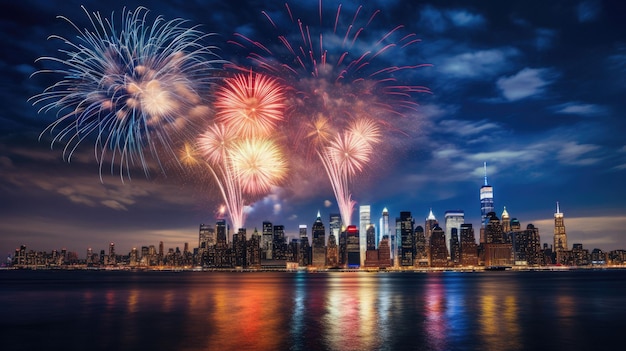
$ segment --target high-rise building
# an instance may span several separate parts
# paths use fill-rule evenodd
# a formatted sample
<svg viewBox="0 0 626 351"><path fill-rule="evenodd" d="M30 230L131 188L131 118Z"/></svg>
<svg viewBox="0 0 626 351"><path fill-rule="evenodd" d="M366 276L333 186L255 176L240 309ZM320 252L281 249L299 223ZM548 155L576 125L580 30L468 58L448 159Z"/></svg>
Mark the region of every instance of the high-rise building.
<svg viewBox="0 0 626 351"><path fill-rule="evenodd" d="M246 259L247 255L246 242L247 241L246 234L246 228L240 228L237 233L234 233L232 243L233 247L234 265L237 267L246 267L247 265Z"/></svg>
<svg viewBox="0 0 626 351"><path fill-rule="evenodd" d="M331 230L329 236L327 248L326 265L331 268L339 268L339 252L337 242L337 236L335 236L334 232L335 231Z"/></svg>
<svg viewBox="0 0 626 351"><path fill-rule="evenodd" d="M312 226L313 247L312 248L312 265L318 268L322 268L325 267L326 263L325 227L322 221L321 216L319 210L316 219Z"/></svg>
<svg viewBox="0 0 626 351"><path fill-rule="evenodd" d="M450 252L450 256L451 262L455 265L459 265L460 263L460 249L459 236L458 234L459 230L455 227L456 228L452 228L449 241Z"/></svg>
<svg viewBox="0 0 626 351"><path fill-rule="evenodd" d="M261 249L260 245L261 239L261 235L256 228L255 229L250 238L246 244L247 254L246 260L248 267L255 268L260 268L261 264Z"/></svg>
<svg viewBox="0 0 626 351"><path fill-rule="evenodd" d="M503 231L505 234L510 232L512 231L511 226L511 220L509 215L506 209L506 207L505 205L501 216L502 221L502 225Z"/></svg>
<svg viewBox="0 0 626 351"><path fill-rule="evenodd" d="M462 224L460 232L460 243L461 265L466 266L474 266L478 265L477 247L475 239L475 234L472 224Z"/></svg>
<svg viewBox="0 0 626 351"><path fill-rule="evenodd" d="M329 228L330 232L329 237L329 241L328 246L331 251L331 238L334 237L337 242L337 263L334 265L329 261L328 265L331 267L343 267L345 264L345 238L343 238L342 224L341 217L339 213L331 213L329 216ZM331 253L329 250L329 256Z"/></svg>
<svg viewBox="0 0 626 351"><path fill-rule="evenodd" d="M517 265L529 265L531 266L540 265L542 261L542 256L540 240L538 229L532 224L528 224L526 230L522 231L512 231L513 241L514 263Z"/></svg>
<svg viewBox="0 0 626 351"><path fill-rule="evenodd" d="M383 236L383 237L379 244L379 248L378 253L379 251L378 260L378 266L381 268L388 268L392 266L392 261L390 256L391 252L390 246L389 243L389 237L387 236Z"/></svg>
<svg viewBox="0 0 626 351"><path fill-rule="evenodd" d="M379 267L379 252L376 248L376 231L374 225L370 224L367 229L366 238L367 244L366 257L364 261L364 267L375 268Z"/></svg>
<svg viewBox="0 0 626 351"><path fill-rule="evenodd" d="M422 226L417 226L414 231L415 245L415 253L414 264L419 267L425 267L429 266L429 259L428 255L429 249L428 244L426 240L424 230Z"/></svg>
<svg viewBox="0 0 626 351"><path fill-rule="evenodd" d="M115 244L112 242L110 242L109 247L109 253L108 260L108 264L113 265L114 265L118 262L117 261L115 250Z"/></svg>
<svg viewBox="0 0 626 351"><path fill-rule="evenodd" d="M487 214L494 211L494 198L493 187L488 184L487 177L487 169L486 162L484 162L484 183L480 190L481 221L480 243L485 243L484 230L487 223Z"/></svg>
<svg viewBox="0 0 626 351"><path fill-rule="evenodd" d="M262 229L261 248L261 258L265 260L271 260L273 257L273 227L272 223L268 221L264 221Z"/></svg>
<svg viewBox="0 0 626 351"><path fill-rule="evenodd" d="M216 241L216 236L214 228L212 226L204 224L200 224L199 231L199 235L198 254L200 257L200 263L203 264L207 254L210 248L214 248Z"/></svg>
<svg viewBox="0 0 626 351"><path fill-rule="evenodd" d="M274 225L273 228L273 259L278 260L286 260L287 254L287 248L288 244L287 244L285 236L284 225Z"/></svg>
<svg viewBox="0 0 626 351"><path fill-rule="evenodd" d="M414 252L415 248L414 239L414 221L411 215L411 212L405 211L400 212L400 217L396 219L397 227L399 224L400 234L400 263L399 261L401 267L408 267L414 265Z"/></svg>
<svg viewBox="0 0 626 351"><path fill-rule="evenodd" d="M382 212L382 215L379 221L379 237L377 241L377 248L379 245L379 243L385 235L387 235L389 239L389 213L387 208L385 207Z"/></svg>
<svg viewBox="0 0 626 351"><path fill-rule="evenodd" d="M213 265L221 268L230 267L231 263L230 251L228 245L227 241L228 231L228 225L224 219L221 219L216 222L216 235L215 256L213 260Z"/></svg>
<svg viewBox="0 0 626 351"><path fill-rule="evenodd" d="M358 228L354 225L349 225L346 229L346 242L347 264L347 268L359 268L361 263L360 254L359 232Z"/></svg>
<svg viewBox="0 0 626 351"><path fill-rule="evenodd" d="M359 209L359 230L360 236L359 240L360 244L360 256L361 260L360 265L364 267L365 253L367 249L366 240L367 242L366 235L367 229L371 223L371 206L367 205L362 205Z"/></svg>
<svg viewBox="0 0 626 351"><path fill-rule="evenodd" d="M299 248L296 252L297 261L301 267L305 267L311 265L312 261L311 257L311 246L308 237L308 232L307 234L308 229L307 225L299 225L299 239L295 242L299 244Z"/></svg>
<svg viewBox="0 0 626 351"><path fill-rule="evenodd" d="M457 235L460 231L460 227L464 222L464 210L447 210L444 215L445 219L445 234L448 253L449 251L452 255L452 249L450 244L452 229L457 229Z"/></svg>
<svg viewBox="0 0 626 351"><path fill-rule="evenodd" d="M430 241L433 229L438 226L438 222L432 211L432 207L429 212L429 214L425 221L425 224L424 231L427 244Z"/></svg>
<svg viewBox="0 0 626 351"><path fill-rule="evenodd" d="M442 228L437 225L432 230L431 238L430 243L430 261L432 267L444 267L448 266L448 253L446 248L445 237L445 233Z"/></svg>
<svg viewBox="0 0 626 351"><path fill-rule="evenodd" d="M559 264L563 263L561 258L562 254L561 251L568 251L567 238L564 222L564 213L560 212L559 201L556 204L556 211L554 215L555 224L554 227L554 246L553 250L556 254L556 262Z"/></svg>

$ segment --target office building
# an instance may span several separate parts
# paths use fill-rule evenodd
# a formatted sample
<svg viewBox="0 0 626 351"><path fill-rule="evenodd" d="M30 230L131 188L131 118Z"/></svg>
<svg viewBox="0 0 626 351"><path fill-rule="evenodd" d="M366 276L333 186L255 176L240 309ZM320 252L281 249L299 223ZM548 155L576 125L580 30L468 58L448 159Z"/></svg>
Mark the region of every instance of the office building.
<svg viewBox="0 0 626 351"><path fill-rule="evenodd" d="M452 252L450 244L452 229L457 229L457 235L460 231L460 227L464 222L464 210L449 210L444 213L445 223L445 233L446 241L448 252Z"/></svg>
<svg viewBox="0 0 626 351"><path fill-rule="evenodd" d="M484 183L480 190L481 221L480 242L481 244L486 242L484 230L488 221L487 214L494 211L494 196L493 187L488 184L487 177L487 167L485 161L484 166Z"/></svg>
<svg viewBox="0 0 626 351"><path fill-rule="evenodd" d="M367 229L371 223L371 206L367 205L363 205L359 207L359 230L360 236L359 240L360 244L360 256L361 260L360 265L363 267L365 258L365 253L367 249L366 244L367 239L366 238Z"/></svg>

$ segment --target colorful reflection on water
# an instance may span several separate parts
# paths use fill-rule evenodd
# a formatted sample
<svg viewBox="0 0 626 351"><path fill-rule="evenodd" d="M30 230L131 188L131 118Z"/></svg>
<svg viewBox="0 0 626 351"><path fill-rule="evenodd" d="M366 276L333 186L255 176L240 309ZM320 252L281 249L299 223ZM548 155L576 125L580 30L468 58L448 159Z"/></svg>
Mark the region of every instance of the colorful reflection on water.
<svg viewBox="0 0 626 351"><path fill-rule="evenodd" d="M89 348L101 349L204 350L391 350L405 349L426 350L525 350L567 345L573 347L592 346L599 336L606 340L620 340L619 323L626 312L622 291L626 291L626 271L607 275L554 275L563 273L459 273L449 272L427 273L370 273L366 272L292 273L215 273L187 272L183 273L75 272L2 272L0 304L4 317L0 324L0 339L9 341L3 344L11 349L66 349Z"/></svg>

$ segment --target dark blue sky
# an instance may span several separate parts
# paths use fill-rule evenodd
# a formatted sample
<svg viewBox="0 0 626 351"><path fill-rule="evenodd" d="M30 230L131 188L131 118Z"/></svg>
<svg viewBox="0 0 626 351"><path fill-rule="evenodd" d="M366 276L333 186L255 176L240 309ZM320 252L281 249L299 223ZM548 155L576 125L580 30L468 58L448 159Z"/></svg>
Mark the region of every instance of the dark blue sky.
<svg viewBox="0 0 626 351"><path fill-rule="evenodd" d="M463 209L468 222L478 226L480 215L478 192L483 180L483 162L487 162L489 183L494 186L496 211L499 215L504 207L525 226L530 223L539 228L542 242L552 243L553 217L557 200L561 204L570 243L582 243L587 249L626 249L626 102L626 6L619 1L366 1L364 11L382 10L373 25L383 33L400 24L423 40L401 56L383 57L378 63L386 66L425 62L434 66L414 70L402 78L410 84L428 86L433 94L415 94L418 110L403 117L404 135L388 136L389 154L376 159L353 185L353 199L360 205L371 205L375 224L384 206L394 218L401 211L411 211L420 225L431 209L441 222L446 210ZM220 199L209 179L191 181L176 174L154 174L148 180L138 170L130 181L122 183L118 177L105 174L101 184L92 146L83 145L69 163L63 160L61 144L50 149L50 136L37 137L55 117L54 111L39 114L27 99L50 85L55 77L29 76L45 66L35 60L42 56L59 56L60 41L46 39L53 34L73 37L73 28L55 16L62 15L87 28L88 20L80 5L107 16L145 4L152 19L160 14L167 20L179 17L211 34L222 58L234 62L244 61L244 54L226 42L237 32L269 45L276 39L261 11L265 11L278 20L286 20L283 2L249 1L246 6L224 1L164 1L145 3L133 1L24 1L7 4L0 15L0 69L2 73L0 123L0 251L8 253L23 243L35 250L69 249L83 256L88 246L98 250L114 241L121 252L164 241L166 247L197 245L197 230L199 223L213 223ZM329 212L337 212L333 192L323 176L303 188L297 180L254 204L246 222L249 231L266 220L285 225L289 234L296 234L299 224L312 224L319 209L326 224ZM318 0L292 2L293 13L309 24L318 21ZM324 18L334 16L338 2L323 1ZM353 13L359 3L343 1L344 13Z"/></svg>

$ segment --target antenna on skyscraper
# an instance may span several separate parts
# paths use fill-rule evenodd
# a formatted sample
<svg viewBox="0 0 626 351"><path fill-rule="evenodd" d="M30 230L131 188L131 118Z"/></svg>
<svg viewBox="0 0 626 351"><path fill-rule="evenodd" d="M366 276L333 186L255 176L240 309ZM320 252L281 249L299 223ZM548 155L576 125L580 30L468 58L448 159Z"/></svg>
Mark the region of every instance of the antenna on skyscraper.
<svg viewBox="0 0 626 351"><path fill-rule="evenodd" d="M557 200L556 205L556 213L560 213L559 203Z"/></svg>
<svg viewBox="0 0 626 351"><path fill-rule="evenodd" d="M486 186L488 185L487 178L487 171L486 162L484 162L484 185Z"/></svg>

